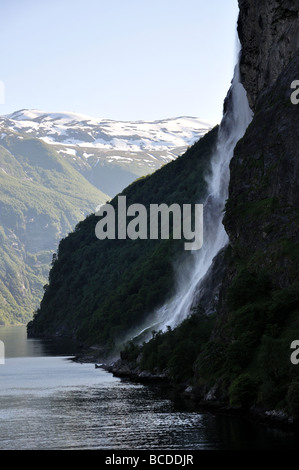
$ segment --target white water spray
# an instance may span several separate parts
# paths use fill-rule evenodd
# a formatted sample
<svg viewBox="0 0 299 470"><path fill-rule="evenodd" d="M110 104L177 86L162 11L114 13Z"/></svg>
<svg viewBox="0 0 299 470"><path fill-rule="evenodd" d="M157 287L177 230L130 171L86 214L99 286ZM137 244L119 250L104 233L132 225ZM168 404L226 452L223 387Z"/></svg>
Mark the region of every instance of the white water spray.
<svg viewBox="0 0 299 470"><path fill-rule="evenodd" d="M228 238L222 223L224 207L228 194L229 179L230 175L229 166L236 144L243 136L253 116L248 103L246 92L239 79L239 65L237 63L229 94L229 106L223 116L219 129L216 149L211 161L211 175L208 180L208 195L204 204L203 239L203 245L200 250L192 252L184 266L180 266L177 271L177 284L176 295L155 312L149 321L150 322L138 335L147 332L147 339L151 338L151 330L165 330L167 326L175 327L188 316L197 290L211 267L215 256L228 243Z"/></svg>

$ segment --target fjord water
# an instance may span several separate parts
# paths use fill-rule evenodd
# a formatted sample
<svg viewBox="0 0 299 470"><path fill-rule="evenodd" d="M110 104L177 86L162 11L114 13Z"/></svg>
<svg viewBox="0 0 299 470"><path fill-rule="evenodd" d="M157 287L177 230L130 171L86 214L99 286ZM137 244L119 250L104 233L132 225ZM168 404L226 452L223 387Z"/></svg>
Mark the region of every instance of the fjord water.
<svg viewBox="0 0 299 470"><path fill-rule="evenodd" d="M171 399L161 387L138 384L117 378L102 369L96 369L93 364L80 364L69 359L76 353L73 345L56 343L34 339L27 339L25 327L0 327L0 339L5 343L5 363L0 365L0 450L61 450L84 449L113 450L121 449L130 450L156 450L279 449L293 449L296 445L296 437L291 433L264 428L240 418L213 414L192 410L179 401Z"/></svg>

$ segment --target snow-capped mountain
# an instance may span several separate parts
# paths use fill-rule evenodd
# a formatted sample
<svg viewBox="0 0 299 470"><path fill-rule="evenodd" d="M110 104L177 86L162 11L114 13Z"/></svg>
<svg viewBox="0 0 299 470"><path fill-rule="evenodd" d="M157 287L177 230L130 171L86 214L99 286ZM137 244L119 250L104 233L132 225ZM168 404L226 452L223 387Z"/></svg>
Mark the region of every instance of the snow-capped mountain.
<svg viewBox="0 0 299 470"><path fill-rule="evenodd" d="M96 186L106 193L112 196L138 177L151 173L183 153L186 149L205 134L213 125L196 117L179 117L154 121L133 121L127 122L101 119L74 113L49 113L37 110L20 110L8 115L0 116L0 139L13 131L19 134L20 138L31 137L37 138L52 146L78 170Z"/></svg>

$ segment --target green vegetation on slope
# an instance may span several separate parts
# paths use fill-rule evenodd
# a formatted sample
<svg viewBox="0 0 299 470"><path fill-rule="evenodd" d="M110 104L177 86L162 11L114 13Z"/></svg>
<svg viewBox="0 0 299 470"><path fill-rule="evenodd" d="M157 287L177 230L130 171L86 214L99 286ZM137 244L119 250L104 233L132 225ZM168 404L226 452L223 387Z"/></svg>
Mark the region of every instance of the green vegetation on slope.
<svg viewBox="0 0 299 470"><path fill-rule="evenodd" d="M206 344L204 349L198 357L195 368L195 374L199 383L221 381L223 389L229 387L229 396L231 404L235 406L249 406L262 404L271 408L289 407L286 397L291 383L299 381L299 371L290 361L291 350L290 345L299 332L299 289L298 280L289 286L282 289L273 289L269 280L267 273L249 272L247 266L240 266L237 274L228 290L227 301L228 314L224 324L219 325L220 332ZM246 376L247 391L241 385ZM250 398L247 393L250 387Z"/></svg>
<svg viewBox="0 0 299 470"><path fill-rule="evenodd" d="M76 226L74 232L60 242L58 252L49 276L49 283L38 311L28 329L30 335L49 335L62 334L73 335L86 344L98 344L104 347L111 348L131 331L138 328L149 314L170 295L174 284L173 261L184 253L181 240L98 240L95 235L95 226L99 219L94 214ZM127 197L127 206L136 203L143 204L147 209L150 204L191 204L203 202L206 191L206 176L210 170L210 160L216 142L217 127L194 145L182 156L147 177L142 177L125 189L122 194ZM117 197L110 201L117 212Z"/></svg>
<svg viewBox="0 0 299 470"><path fill-rule="evenodd" d="M47 281L48 273L53 253L57 248L59 240L73 229L77 223L94 210L97 205L106 201L107 197L89 183L56 152L49 146L35 139L27 138L11 133L0 141L0 280L0 324L26 323L30 320L42 297L43 287Z"/></svg>

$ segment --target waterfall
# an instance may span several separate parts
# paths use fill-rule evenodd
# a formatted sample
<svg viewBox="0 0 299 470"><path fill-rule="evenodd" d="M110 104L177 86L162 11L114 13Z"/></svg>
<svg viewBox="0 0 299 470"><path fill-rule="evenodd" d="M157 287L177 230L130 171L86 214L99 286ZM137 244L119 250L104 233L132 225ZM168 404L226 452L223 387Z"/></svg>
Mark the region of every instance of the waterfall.
<svg viewBox="0 0 299 470"><path fill-rule="evenodd" d="M208 194L204 203L203 236L203 245L200 250L191 252L183 265L177 266L176 273L176 294L161 307L155 311L148 324L138 336L142 334L143 338L150 338L152 330L165 330L167 326L175 327L188 316L196 293L200 287L213 263L213 259L229 241L222 222L225 203L228 196L228 190L230 174L229 165L237 142L244 134L253 116L248 103L246 92L240 81L239 63L237 63L227 99L227 108L223 115L219 128L216 148L211 161L211 171L208 180Z"/></svg>

